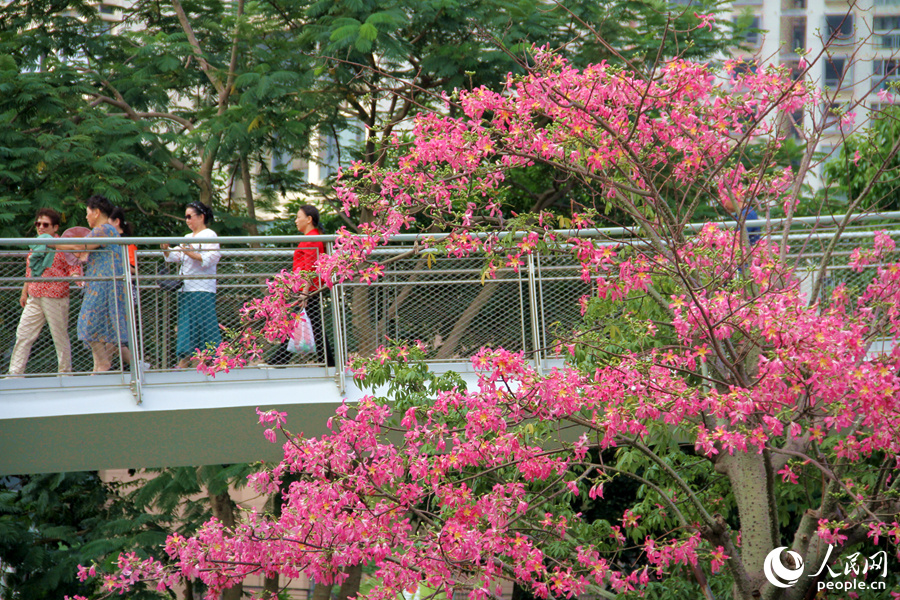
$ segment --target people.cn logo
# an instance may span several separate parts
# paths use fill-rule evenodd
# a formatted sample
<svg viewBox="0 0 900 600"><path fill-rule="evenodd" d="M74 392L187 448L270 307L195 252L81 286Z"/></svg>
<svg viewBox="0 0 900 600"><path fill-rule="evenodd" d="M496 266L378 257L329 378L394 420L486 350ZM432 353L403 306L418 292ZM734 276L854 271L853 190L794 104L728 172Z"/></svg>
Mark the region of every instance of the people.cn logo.
<svg viewBox="0 0 900 600"><path fill-rule="evenodd" d="M781 553L788 548L784 546L773 549L766 557L764 563L764 573L768 581L773 585L782 588L788 588L794 585L798 580L803 571L803 561L800 555L796 552L789 550L786 553L791 556L797 566L795 569L790 569L784 566L781 560Z"/></svg>

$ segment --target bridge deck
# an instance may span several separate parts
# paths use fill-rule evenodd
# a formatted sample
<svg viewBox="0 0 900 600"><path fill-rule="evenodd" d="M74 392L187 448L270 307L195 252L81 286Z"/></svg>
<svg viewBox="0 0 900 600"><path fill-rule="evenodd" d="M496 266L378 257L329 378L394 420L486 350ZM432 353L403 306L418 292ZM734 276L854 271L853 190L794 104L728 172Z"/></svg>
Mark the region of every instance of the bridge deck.
<svg viewBox="0 0 900 600"><path fill-rule="evenodd" d="M348 387L342 395L333 379L320 366L237 370L211 378L191 371L146 373L141 405L136 403L126 377L119 374L55 377L51 386L47 378L6 380L0 394L0 475L29 473L249 462L261 460L275 461L281 458L281 445L266 442L255 409L275 409L288 412L288 429L308 435L324 434L326 421L343 401L355 402L365 394L348 379ZM465 363L432 364L434 370L453 369L462 373L468 384L476 379Z"/></svg>
<svg viewBox="0 0 900 600"><path fill-rule="evenodd" d="M74 375L57 375L57 354L46 331L36 340L22 378L0 378L0 474L229 463L279 459L281 446L265 441L254 408L286 410L290 429L313 435L323 433L325 422L342 401L356 401L363 395L345 371L326 367L322 356L285 353L274 343L260 360L280 367L257 366L211 378L190 370L174 370L180 295L164 289L163 282L184 279L166 270L158 244L183 242L180 238L105 239L106 244L138 243L136 268L113 280L125 289L126 342L112 363L117 372L91 376L91 353L77 340L75 323L82 296L72 279L69 327ZM319 303L320 317L337 364L342 365L352 353L369 354L386 339L423 341L433 370L453 369L474 380L465 358L484 345L519 351L544 368L559 363L554 340L580 323L579 297L596 293L596 288L582 280L579 266L570 257L530 255L519 269L499 268L495 279L482 279L482 257L410 256L408 242L416 236L399 236L396 244L382 251L394 258L376 283L336 285ZM293 245L304 236L279 238L221 238L221 259L218 264L215 318L223 327L240 328L240 306L266 293L265 279L289 267ZM26 255L31 238L0 240L10 251L0 252L0 371L12 370ZM846 267L852 248L872 243L873 228L888 229L897 238L899 213L872 215L844 232L825 275L827 288L842 283L860 290L873 277L873 267L859 274ZM840 217L796 218L791 231L792 257L800 266L816 264ZM634 243L625 229L578 233L599 237L598 243L616 245ZM777 231L778 223L758 222L767 231ZM124 349L133 355L129 366Z"/></svg>

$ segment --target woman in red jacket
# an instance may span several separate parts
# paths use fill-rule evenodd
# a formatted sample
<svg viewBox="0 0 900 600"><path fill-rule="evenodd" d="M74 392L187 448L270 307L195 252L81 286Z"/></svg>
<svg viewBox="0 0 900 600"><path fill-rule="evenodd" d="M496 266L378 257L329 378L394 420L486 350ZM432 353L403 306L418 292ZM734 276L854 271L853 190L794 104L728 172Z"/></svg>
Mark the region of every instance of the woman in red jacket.
<svg viewBox="0 0 900 600"><path fill-rule="evenodd" d="M323 283L315 272L315 264L319 256L325 253L324 243L320 241L300 241L293 255L293 273L306 273L308 277L301 298L300 308L305 308L311 324L316 345L316 351L319 362L331 367L335 366L332 349L328 343L324 332L320 310L320 298L325 289ZM318 229L319 221L319 211L315 206L305 205L298 210L295 220L295 224L299 232L305 235L321 235Z"/></svg>

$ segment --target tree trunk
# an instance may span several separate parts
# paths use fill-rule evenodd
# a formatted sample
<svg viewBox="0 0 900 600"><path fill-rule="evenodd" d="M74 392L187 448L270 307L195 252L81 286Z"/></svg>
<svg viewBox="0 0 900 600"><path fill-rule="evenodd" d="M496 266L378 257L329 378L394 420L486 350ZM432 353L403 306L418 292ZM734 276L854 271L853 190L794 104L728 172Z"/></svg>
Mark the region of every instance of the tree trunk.
<svg viewBox="0 0 900 600"><path fill-rule="evenodd" d="M751 451L724 456L720 462L730 480L737 506L740 520L741 542L741 559L749 579L750 590L734 590L734 597L749 600L759 597L760 591L767 582L762 568L766 557L779 543L777 515L773 501L773 478L768 453L759 454Z"/></svg>
<svg viewBox="0 0 900 600"><path fill-rule="evenodd" d="M212 182L212 177L218 146L218 139L211 140L210 147L205 153L201 153L202 160L201 167L199 171L200 198L200 202L211 207L214 194L214 190Z"/></svg>
<svg viewBox="0 0 900 600"><path fill-rule="evenodd" d="M210 503L213 516L219 520L228 530L233 530L235 525L234 504L227 491L220 494L209 494ZM243 593L243 589L242 582L238 582L234 586L223 591L220 600L241 600Z"/></svg>
<svg viewBox="0 0 900 600"><path fill-rule="evenodd" d="M263 598L267 600L275 600L280 589L278 573L276 573L274 577L265 577L263 587Z"/></svg>
<svg viewBox="0 0 900 600"><path fill-rule="evenodd" d="M331 592L332 586L327 584L319 584L317 583L314 588L310 600L331 600Z"/></svg>
<svg viewBox="0 0 900 600"><path fill-rule="evenodd" d="M244 155L240 160L241 177L247 213L247 217L251 220L247 223L246 228L249 234L255 236L259 234L255 209L255 202L252 187L250 170L247 158ZM250 247L259 247L259 244L255 243Z"/></svg>
<svg viewBox="0 0 900 600"><path fill-rule="evenodd" d="M263 587L263 598L266 600L275 600L279 591L279 575L276 571L272 577L265 577ZM269 496L266 503L266 510L272 514L276 518L281 517L282 501L282 493L280 489L278 492Z"/></svg>
<svg viewBox="0 0 900 600"><path fill-rule="evenodd" d="M193 580L190 578L184 576L183 581L185 586L184 595L184 600L194 600L193 584Z"/></svg>
<svg viewBox="0 0 900 600"><path fill-rule="evenodd" d="M349 600L349 598L354 597L359 593L363 568L361 564L345 568L344 571L348 576L341 585L339 589L337 600Z"/></svg>

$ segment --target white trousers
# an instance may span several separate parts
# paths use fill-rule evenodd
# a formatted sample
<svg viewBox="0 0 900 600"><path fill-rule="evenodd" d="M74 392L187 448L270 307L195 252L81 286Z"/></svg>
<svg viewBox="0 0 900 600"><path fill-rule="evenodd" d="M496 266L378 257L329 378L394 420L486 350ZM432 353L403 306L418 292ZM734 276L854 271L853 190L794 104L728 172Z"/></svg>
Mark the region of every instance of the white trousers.
<svg viewBox="0 0 900 600"><path fill-rule="evenodd" d="M49 325L50 332L56 349L59 372L71 372L71 348L68 331L69 298L28 297L16 333L16 340L11 357L9 373L17 375L24 373L32 346L42 330L45 323Z"/></svg>

